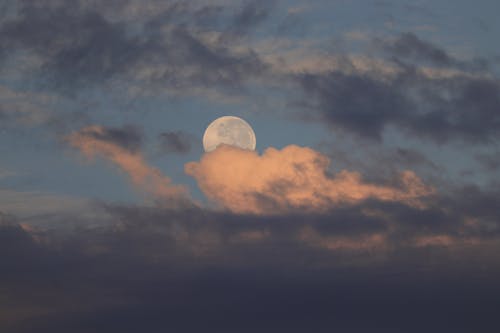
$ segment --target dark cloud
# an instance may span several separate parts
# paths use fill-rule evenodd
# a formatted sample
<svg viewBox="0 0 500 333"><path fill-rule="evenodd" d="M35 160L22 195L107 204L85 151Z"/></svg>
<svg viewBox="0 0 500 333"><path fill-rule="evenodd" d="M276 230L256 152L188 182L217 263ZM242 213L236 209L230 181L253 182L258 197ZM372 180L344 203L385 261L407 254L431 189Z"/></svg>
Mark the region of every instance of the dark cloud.
<svg viewBox="0 0 500 333"><path fill-rule="evenodd" d="M492 155L490 154L476 154L475 158L487 171L491 171L492 172L498 170L500 167L500 154L497 153Z"/></svg>
<svg viewBox="0 0 500 333"><path fill-rule="evenodd" d="M361 172L367 182L379 184L394 184L394 180L399 178L396 176L403 170L413 170L419 175L424 176L425 182L437 186L435 178L431 181L430 177L436 176L442 171L442 167L438 165L428 156L421 151L413 148L401 147L388 148L378 145L363 145L362 143L356 144L356 153L350 149L342 148L331 143L320 145L320 150L329 152L327 154L331 159L333 168L339 171L345 169Z"/></svg>
<svg viewBox="0 0 500 333"><path fill-rule="evenodd" d="M0 251L4 254L10 253L5 257L4 264L6 268L10 268L13 266L19 265L18 258L26 257L29 261L35 252L37 246L34 243L30 235L29 235L17 224L17 220L13 216L0 212Z"/></svg>
<svg viewBox="0 0 500 333"><path fill-rule="evenodd" d="M216 5L207 5L195 10L194 15L196 21L198 25L205 26L217 25L219 23L220 19L226 8L222 6Z"/></svg>
<svg viewBox="0 0 500 333"><path fill-rule="evenodd" d="M264 71L266 67L261 61L256 53L249 51L242 54L233 54L228 47L223 44L217 45L208 45L191 33L185 29L180 28L172 31L169 36L171 48L166 52L165 56L171 63L172 67L170 67L159 76L160 80L170 84L173 86L181 87L187 83L193 85L209 86L215 84L220 84L227 87L233 87L238 86L249 78ZM189 73L188 68L195 68L194 73ZM152 61L164 61L164 59L155 59Z"/></svg>
<svg viewBox="0 0 500 333"><path fill-rule="evenodd" d="M400 163L407 166L425 164L430 164L432 167L433 165L432 161L429 161L422 153L418 151L413 149L401 148L396 148L394 152L396 163Z"/></svg>
<svg viewBox="0 0 500 333"><path fill-rule="evenodd" d="M396 39L390 40L374 38L374 44L395 60L408 63L429 65L439 67L457 68L462 70L471 71L484 71L489 69L491 63L487 59L479 58L475 58L471 60L461 60L449 54L444 48L420 38L415 34L411 32L401 33Z"/></svg>
<svg viewBox="0 0 500 333"><path fill-rule="evenodd" d="M457 213L462 215L485 219L489 223L495 224L498 226L500 219L500 208L497 203L500 197L500 193L497 189L490 191L485 191L474 185L468 185L456 190L456 196L458 204L456 208ZM450 205L450 201L445 204Z"/></svg>
<svg viewBox="0 0 500 333"><path fill-rule="evenodd" d="M420 209L394 203L368 201L356 206L340 208L325 214L297 214L286 216L267 216L237 215L195 208L176 210L147 207L104 205L96 214L106 214L108 222L98 227L86 227L84 223L76 231L63 233L20 225L14 218L3 215L0 230L2 261L0 284L5 301L0 302L0 329L15 333L38 331L63 332L125 332L174 330L180 332L196 332L207 328L221 332L285 331L298 332L313 328L318 333L344 329L352 332L449 331L466 332L473 328L488 330L496 327L494 312L499 304L498 271L497 258L491 255L498 252L500 232L498 202L499 194L465 188L455 196L437 198L436 205Z"/></svg>
<svg viewBox="0 0 500 333"><path fill-rule="evenodd" d="M379 42L384 44L385 50L399 57L415 61L422 61L441 66L447 66L454 65L455 61L447 52L431 43L418 38L414 33L408 32L402 34L395 40L391 42Z"/></svg>
<svg viewBox="0 0 500 333"><path fill-rule="evenodd" d="M495 78L462 76L452 77L430 77L418 72L415 66L401 65L399 73L383 80L370 74L350 73L339 71L331 71L320 73L305 73L296 75L296 79L304 90L308 99L304 104L311 112L308 117L319 115L320 119L335 128L345 129L362 137L380 140L385 129L392 126L417 136L441 142L457 139L468 142L486 142L497 138L500 131L500 90L500 83Z"/></svg>
<svg viewBox="0 0 500 333"><path fill-rule="evenodd" d="M317 103L317 107L321 113L322 118L328 124L345 128L362 136L379 139L385 126L388 121L396 121L412 106L409 100L391 83L382 82L362 75L351 75L338 72L328 72L319 74L299 74L298 79L304 90L314 98Z"/></svg>
<svg viewBox="0 0 500 333"><path fill-rule="evenodd" d="M39 70L41 76L60 90L71 93L77 87L84 87L106 82L113 78L144 81L150 84L161 84L176 88L186 85L193 86L207 86L216 84L235 86L263 70L264 66L256 54L250 51L235 53L225 42L219 41L211 44L198 35L195 28L197 20L210 15L217 15L217 11L204 10L173 4L163 9L157 17L147 18L140 22L140 26L133 26L124 20L111 20L103 15L104 9L87 6L74 2L69 3L52 1L47 3L24 2L20 7L18 16L4 22L0 27L0 44L12 50L25 50L31 52L41 58L42 64ZM108 6L120 6L116 4Z"/></svg>
<svg viewBox="0 0 500 333"><path fill-rule="evenodd" d="M62 88L68 85L87 84L101 81L117 73L125 71L130 64L136 61L145 47L137 40L127 37L123 27L109 23L101 15L96 12L81 10L77 7L64 6L53 8L47 8L35 5L27 5L22 8L20 17L12 21L6 22L1 29L0 38L13 48L27 49L43 57L45 61L42 70L51 80Z"/></svg>
<svg viewBox="0 0 500 333"><path fill-rule="evenodd" d="M269 16L271 12L272 8L274 4L274 0L270 1L256 0L249 0L244 3L240 11L236 13L234 17L232 26L230 28L230 33L244 33L259 24L266 20Z"/></svg>
<svg viewBox="0 0 500 333"><path fill-rule="evenodd" d="M168 153L178 153L182 154L187 153L192 149L192 145L195 140L194 136L182 131L173 131L169 132L164 132L159 134L160 146L161 151Z"/></svg>
<svg viewBox="0 0 500 333"><path fill-rule="evenodd" d="M122 127L91 127L85 132L85 136L97 140L111 143L117 146L127 150L131 152L137 152L141 148L143 139L143 135L141 130L137 127L133 125L126 125Z"/></svg>

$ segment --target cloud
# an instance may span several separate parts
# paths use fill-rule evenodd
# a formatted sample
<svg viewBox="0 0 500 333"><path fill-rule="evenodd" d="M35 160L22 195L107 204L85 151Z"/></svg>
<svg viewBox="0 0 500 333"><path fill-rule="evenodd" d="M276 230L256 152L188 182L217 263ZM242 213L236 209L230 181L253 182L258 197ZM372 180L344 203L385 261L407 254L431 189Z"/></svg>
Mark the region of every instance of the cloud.
<svg viewBox="0 0 500 333"><path fill-rule="evenodd" d="M249 331L270 332L301 332L312 328L319 333L348 327L354 332L366 332L373 328L374 322L386 332L408 331L408 321L415 322L409 332L419 332L429 327L460 331L465 327L496 327L495 317L500 291L497 286L500 273L495 255L500 247L498 216L494 225L489 225L480 216L471 221L462 218L476 210L497 211L498 193L480 193L469 191L470 197L455 196L438 198L436 205L420 209L397 202L370 200L316 214L303 211L290 214L270 216L243 215L197 208L179 209L103 204L93 212L104 210L109 224L90 227L93 218L87 217L74 231L62 234L54 228L42 229L23 227L15 217L0 213L0 251L2 258L1 290L7 302L0 302L0 331L23 333L37 331L60 332L92 330L97 333L160 331L198 332L207 326L220 332ZM474 207L482 200L488 204Z"/></svg>
<svg viewBox="0 0 500 333"><path fill-rule="evenodd" d="M336 131L340 130L368 140L382 141L387 130L396 131L407 136L432 141L439 144L455 141L472 144L492 142L498 138L500 119L496 111L500 106L500 82L493 68L493 61L475 58L462 60L454 57L442 47L422 39L409 32L392 39L375 39L371 40L383 53L354 53L344 54L332 48L326 50L313 41L297 43L284 41L276 47L276 43L263 44L259 49L265 60L273 65L273 70L297 85L305 94L292 97L291 104L299 108L299 116L309 121L318 121Z"/></svg>
<svg viewBox="0 0 500 333"><path fill-rule="evenodd" d="M367 139L382 141L384 131L389 127L395 128L406 134L412 135L442 143L454 140L471 143L490 142L498 137L500 126L500 117L497 111L500 107L500 84L497 79L483 76L473 77L464 75L447 77L436 77L425 75L414 66L400 64L400 68L394 75L379 77L371 73L347 72L339 70L324 71L320 73L304 73L293 75L306 94L301 103L307 112L306 117L319 120L335 129L342 129Z"/></svg>
<svg viewBox="0 0 500 333"><path fill-rule="evenodd" d="M311 149L290 145L281 150L270 148L261 156L254 152L239 149L229 146L222 146L213 152L204 155L200 162L191 162L185 165L185 172L194 177L203 192L208 198L233 212L259 214L283 214L293 211L323 212L340 205L353 204L369 199L401 202L410 206L423 207L422 199L434 193L434 189L426 185L411 171L402 172L397 184L392 186L371 184L363 181L359 173L344 170L333 176L328 175L329 161L327 157ZM98 126L89 126L68 136L67 141L88 157L100 155L110 160L129 175L133 184L163 204L171 202L187 200L187 187L172 184L170 178L162 174L159 170L148 165L138 148L142 138L135 127L109 128ZM165 138L172 140L172 135ZM179 139L176 134L173 139Z"/></svg>
<svg viewBox="0 0 500 333"><path fill-rule="evenodd" d="M64 215L70 212L82 212L88 209L88 200L81 198L34 191L17 191L10 189L4 189L0 188L0 211L1 211L21 217L26 218L31 216L44 215Z"/></svg>
<svg viewBox="0 0 500 333"><path fill-rule="evenodd" d="M136 150L139 139L137 132L128 128L107 128L95 125L84 128L79 131L74 133L67 137L69 144L76 148L80 149L83 154L90 158L96 155L100 155L113 162L130 176L132 183L144 192L151 194L163 204L181 201L187 198L187 190L184 186L178 185L173 185L170 178L162 174L161 171L148 165L141 152Z"/></svg>
<svg viewBox="0 0 500 333"><path fill-rule="evenodd" d="M22 124L28 126L36 126L50 121L54 116L53 105L56 100L55 96L51 94L22 90L24 89L13 89L4 85L0 85L0 119L2 119L2 126L10 121L14 122L16 124Z"/></svg>
<svg viewBox="0 0 500 333"><path fill-rule="evenodd" d="M388 245L385 233L375 233L366 235L348 236L340 236L330 235L326 236L322 235L316 230L310 226L306 226L299 232L299 239L311 246L333 251L376 251L385 250Z"/></svg>
<svg viewBox="0 0 500 333"><path fill-rule="evenodd" d="M373 79L368 76L353 74L346 74L339 72L325 72L318 74L303 74L298 76L299 82L312 99L314 106L320 113L320 117L333 126L339 126L365 137L379 139L387 121L395 121L414 107L411 103L392 82L385 82Z"/></svg>
<svg viewBox="0 0 500 333"><path fill-rule="evenodd" d="M423 61L440 66L450 66L456 63L454 59L444 50L432 44L417 37L414 33L408 32L400 35L394 40L390 42L379 40L379 43L383 45L386 51L400 57L415 61Z"/></svg>
<svg viewBox="0 0 500 333"><path fill-rule="evenodd" d="M494 172L500 168L500 155L497 151L495 154L476 154L475 157L476 159L486 171Z"/></svg>
<svg viewBox="0 0 500 333"><path fill-rule="evenodd" d="M39 64L30 74L35 74L53 89L69 94L75 94L80 89L108 82L112 79L138 86L148 85L166 87L175 90L186 86L203 87L217 85L234 88L256 74L262 72L265 67L256 54L251 51L236 51L222 40L210 42L204 39L198 17L202 11L207 15L219 15L219 10L211 11L209 6L192 5L173 2L164 4L150 3L146 6L129 0L123 7L114 2L103 4L75 1L69 2L49 1L40 3L24 2L19 4L18 13L0 25L0 45L13 51L21 51L36 57ZM253 23L250 13L246 23L245 18L240 19L242 25ZM139 15L144 9L148 14ZM139 17L131 20L130 15ZM149 15L157 10L157 15Z"/></svg>
<svg viewBox="0 0 500 333"><path fill-rule="evenodd" d="M376 38L373 42L388 54L400 61L415 63L426 63L438 67L453 67L465 70L484 70L489 68L489 62L485 59L478 58L468 61L460 60L452 56L444 49L432 43L420 38L412 32L400 33L398 37L392 40L387 40Z"/></svg>
<svg viewBox="0 0 500 333"><path fill-rule="evenodd" d="M94 332L135 332L139 330L197 332L208 325L222 332L233 332L252 323L252 330L265 331L272 323L272 331L302 332L305 328L318 327L318 331L331 332L332 308L339 330L353 323L345 315L356 313L356 318L378 319L385 331L398 332L407 325L409 319L426 317L416 331L431 327L459 328L481 322L487 327L496 318L487 311L496 309L499 292L497 282L500 275L495 255L500 247L499 191L486 192L476 187L467 187L436 196L423 208L377 196L336 206L321 212L296 209L273 215L239 214L190 206L177 209L154 206L116 205L101 203L87 207L87 213L61 216L60 225L72 225L72 229L63 231L47 223L44 214L22 222L12 215L0 214L0 251L3 263L0 278L0 290L9 302L0 302L0 331L27 333L36 330L53 332L84 331L90 326ZM253 169L265 182L261 167L274 166L277 162L269 154L278 156L286 176L291 164L301 175L295 179L310 178L340 184L338 176L319 175L325 166L324 157L313 150L292 146L279 151L272 149L261 156L254 153L221 147L223 155L243 153L252 155ZM95 154L108 153L113 160L114 150L122 149L122 154L138 154L90 133L107 130L99 127L81 130L76 137L87 142L85 148ZM381 320L388 311L397 315L397 320ZM448 318L458 311L468 313L451 322ZM359 324L352 331L366 332L369 327ZM414 307L402 308L400 304L418 304ZM233 163L234 170L240 171L238 163ZM357 182L360 189L367 184ZM280 309L284 303L293 305ZM272 161L263 162L264 156ZM434 316L438 312L447 316Z"/></svg>
<svg viewBox="0 0 500 333"><path fill-rule="evenodd" d="M85 135L97 141L101 141L110 143L110 144L118 146L133 153L138 151L141 147L142 143L142 134L140 130L136 127L132 125L127 125L120 128L115 128L91 127L84 129Z"/></svg>
<svg viewBox="0 0 500 333"><path fill-rule="evenodd" d="M292 211L307 211L316 212L325 211L336 205L356 203L372 198L384 201L396 201L415 206L422 205L421 199L434 193L434 189L424 184L411 170L401 173L398 187L370 184L363 181L359 173L344 170L333 176L328 175L329 160L326 156L309 148L291 145L279 150L269 147L260 157L256 152L238 149L230 146L221 146L214 151L203 155L200 161L186 164L185 171L196 179L200 188L207 197L233 212L242 213L271 214L280 214Z"/></svg>
<svg viewBox="0 0 500 333"><path fill-rule="evenodd" d="M55 84L62 89L70 85L90 84L101 81L117 73L124 72L129 65L137 60L143 50L142 44L138 41L127 37L122 28L107 21L97 12L82 9L77 5L71 8L67 5L53 6L41 6L25 3L21 7L19 17L4 24L0 31L0 38L13 49L23 49L33 52L44 59L41 70L51 79L51 83ZM64 86L60 86L64 80Z"/></svg>
<svg viewBox="0 0 500 333"><path fill-rule="evenodd" d="M271 8L274 4L274 1L251 0L249 1L245 1L241 9L234 15L233 22L230 28L230 32L239 34L248 32L248 30L261 23L270 15Z"/></svg>
<svg viewBox="0 0 500 333"><path fill-rule="evenodd" d="M159 52L149 52L137 65L132 77L152 83L159 83L167 86L174 90L189 87L209 87L213 85L229 88L234 88L239 86L247 80L264 71L266 67L255 53L250 50L234 50L222 41L216 40L210 40L198 35L182 26L178 27L156 27L165 31L163 38L164 44L158 46Z"/></svg>
<svg viewBox="0 0 500 333"><path fill-rule="evenodd" d="M180 131L163 132L159 134L160 146L161 151L168 153L178 153L183 154L188 153L191 149L194 141L194 137L186 132Z"/></svg>

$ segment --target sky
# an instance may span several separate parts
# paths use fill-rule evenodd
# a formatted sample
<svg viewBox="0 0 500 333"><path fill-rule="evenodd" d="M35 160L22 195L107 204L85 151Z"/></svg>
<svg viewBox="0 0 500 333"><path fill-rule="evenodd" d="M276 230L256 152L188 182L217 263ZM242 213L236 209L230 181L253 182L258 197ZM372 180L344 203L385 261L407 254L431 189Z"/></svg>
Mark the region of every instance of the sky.
<svg viewBox="0 0 500 333"><path fill-rule="evenodd" d="M500 63L498 1L284 0L182 0L3 0L0 9L0 331L16 333L43 332L348 332L470 332L498 330L500 225ZM206 154L201 140L208 125L222 115L244 118L256 132L256 151L224 145Z"/></svg>

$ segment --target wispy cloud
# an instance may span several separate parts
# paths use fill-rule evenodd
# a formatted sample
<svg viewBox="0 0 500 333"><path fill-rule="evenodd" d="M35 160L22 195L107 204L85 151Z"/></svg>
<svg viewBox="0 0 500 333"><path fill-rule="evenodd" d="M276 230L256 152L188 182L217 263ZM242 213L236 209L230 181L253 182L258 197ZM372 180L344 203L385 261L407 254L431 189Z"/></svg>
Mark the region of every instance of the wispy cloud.
<svg viewBox="0 0 500 333"><path fill-rule="evenodd" d="M141 152L136 150L137 142L138 141L137 132L124 129L118 129L106 128L99 126L90 126L72 134L67 137L69 144L78 149L87 157L91 158L97 155L108 159L129 175L132 182L136 187L158 199L160 204L167 205L173 202L178 203L187 198L188 191L185 186L172 184L171 180L168 176L163 175L161 171L148 165Z"/></svg>

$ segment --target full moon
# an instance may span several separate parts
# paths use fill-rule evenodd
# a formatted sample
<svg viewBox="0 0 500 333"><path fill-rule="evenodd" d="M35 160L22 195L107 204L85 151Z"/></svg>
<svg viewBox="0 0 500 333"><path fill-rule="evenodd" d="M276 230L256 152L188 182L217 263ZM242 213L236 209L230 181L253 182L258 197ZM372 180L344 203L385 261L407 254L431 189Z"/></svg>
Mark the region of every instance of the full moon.
<svg viewBox="0 0 500 333"><path fill-rule="evenodd" d="M206 129L203 138L203 145L205 152L209 152L215 150L219 144L225 144L248 150L255 150L256 144L256 136L251 126L247 122L240 118L233 116L223 116L213 121Z"/></svg>

